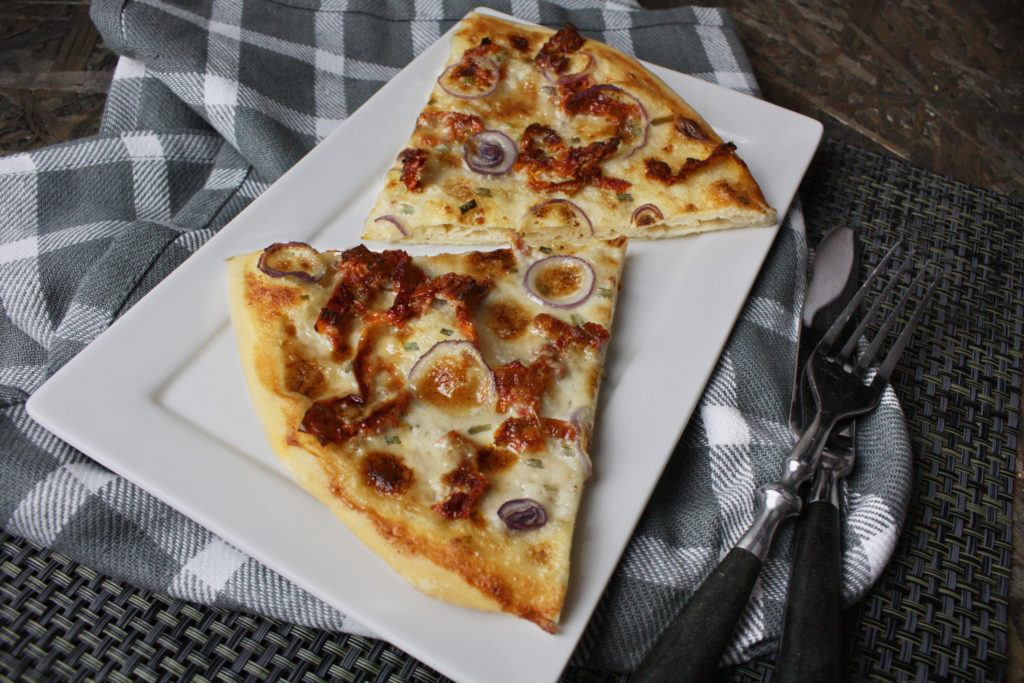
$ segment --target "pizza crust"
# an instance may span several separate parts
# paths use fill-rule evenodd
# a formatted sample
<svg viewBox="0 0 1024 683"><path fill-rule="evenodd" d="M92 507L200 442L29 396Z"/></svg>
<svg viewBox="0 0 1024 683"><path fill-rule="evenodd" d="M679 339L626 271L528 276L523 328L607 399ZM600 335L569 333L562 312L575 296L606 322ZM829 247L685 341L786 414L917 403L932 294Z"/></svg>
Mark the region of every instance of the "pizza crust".
<svg viewBox="0 0 1024 683"><path fill-rule="evenodd" d="M489 520L495 503L482 499L479 513L468 519L445 519L413 498L395 498L378 494L361 482L359 469L352 464L364 450L326 444L298 428L314 400L288 388L289 381L283 369L289 361L288 340L297 335L294 329L309 309L321 305L329 289L266 276L256 269L260 253L231 258L228 265L231 310L241 364L254 405L272 450L296 481L335 513L358 538L417 589L440 600L480 610L508 612L532 621L547 631L555 632L568 581L569 554L579 495L579 480L564 495L567 514L557 515L544 528L526 532L496 531ZM466 261L467 256L439 256L430 263L439 273ZM591 400L596 400L599 368L584 381ZM609 257L617 279L623 248L621 243ZM615 300L603 304L609 325ZM413 431L402 431L403 439ZM504 289L494 290L507 297Z"/></svg>

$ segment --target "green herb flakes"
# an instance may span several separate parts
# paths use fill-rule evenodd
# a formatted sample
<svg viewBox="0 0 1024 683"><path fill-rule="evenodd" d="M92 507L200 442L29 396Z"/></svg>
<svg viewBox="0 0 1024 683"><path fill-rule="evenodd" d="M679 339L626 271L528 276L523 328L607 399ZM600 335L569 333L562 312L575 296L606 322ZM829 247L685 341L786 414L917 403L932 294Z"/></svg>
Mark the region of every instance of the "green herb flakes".
<svg viewBox="0 0 1024 683"><path fill-rule="evenodd" d="M627 201L632 202L634 199L631 193L618 193L617 196L620 201Z"/></svg>
<svg viewBox="0 0 1024 683"><path fill-rule="evenodd" d="M570 320L573 325L578 326L582 326L585 322L583 318L575 313L570 314Z"/></svg>
<svg viewBox="0 0 1024 683"><path fill-rule="evenodd" d="M399 205L399 213L408 215L409 214L413 214L416 208L409 204L403 203Z"/></svg>
<svg viewBox="0 0 1024 683"><path fill-rule="evenodd" d="M410 350L414 351L419 350L419 345L415 342L408 342L404 343L404 345L405 350Z"/></svg>
<svg viewBox="0 0 1024 683"><path fill-rule="evenodd" d="M541 86L540 91L544 93L549 95L553 95L557 94L557 89L552 86Z"/></svg>
<svg viewBox="0 0 1024 683"><path fill-rule="evenodd" d="M610 288L602 287L598 287L597 292L598 296L604 298L611 298L614 293Z"/></svg>
<svg viewBox="0 0 1024 683"><path fill-rule="evenodd" d="M469 427L468 432L471 435L490 430L492 425L486 424L481 425L476 425Z"/></svg>
<svg viewBox="0 0 1024 683"><path fill-rule="evenodd" d="M398 436L390 435L385 437L385 441L390 444L399 444L402 442Z"/></svg>
<svg viewBox="0 0 1024 683"><path fill-rule="evenodd" d="M540 459L534 458L530 458L526 460L527 466L534 468L544 468L544 463Z"/></svg>
<svg viewBox="0 0 1024 683"><path fill-rule="evenodd" d="M441 334L447 336L452 336L454 333L454 331L448 328L442 328L440 331Z"/></svg>
<svg viewBox="0 0 1024 683"><path fill-rule="evenodd" d="M478 196L487 197L491 197L492 195L491 189L486 187L478 187L474 190Z"/></svg>
<svg viewBox="0 0 1024 683"><path fill-rule="evenodd" d="M548 246L540 246L539 249L542 252L546 254L551 254L552 252L552 248Z"/></svg>
<svg viewBox="0 0 1024 683"><path fill-rule="evenodd" d="M476 208L477 204L476 199L472 199L467 202L459 207L462 214L464 214L472 209Z"/></svg>

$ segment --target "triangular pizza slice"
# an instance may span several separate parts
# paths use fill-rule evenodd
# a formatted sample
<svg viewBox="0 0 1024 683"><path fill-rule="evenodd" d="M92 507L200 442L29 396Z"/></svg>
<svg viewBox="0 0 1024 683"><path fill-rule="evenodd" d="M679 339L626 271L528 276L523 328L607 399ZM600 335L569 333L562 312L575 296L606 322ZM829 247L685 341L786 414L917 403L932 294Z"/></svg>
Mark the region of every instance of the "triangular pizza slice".
<svg viewBox="0 0 1024 683"><path fill-rule="evenodd" d="M278 244L229 260L230 306L242 368L256 409L274 452L297 481L336 513L359 538L417 588L431 596L464 606L514 614L554 633L566 592L572 534L583 484L591 470L588 447L625 252L625 240L528 244L516 235L512 246L498 250L413 257L403 250L372 251L362 245L343 251L319 251L303 243Z"/></svg>
<svg viewBox="0 0 1024 683"><path fill-rule="evenodd" d="M692 107L636 60L607 45L582 36L571 24L556 32L475 12L463 20L452 37L449 60L386 180L366 223L364 238L391 241L462 243L502 243L514 230L538 236L664 238L717 229L775 224L776 215L732 143L722 140Z"/></svg>

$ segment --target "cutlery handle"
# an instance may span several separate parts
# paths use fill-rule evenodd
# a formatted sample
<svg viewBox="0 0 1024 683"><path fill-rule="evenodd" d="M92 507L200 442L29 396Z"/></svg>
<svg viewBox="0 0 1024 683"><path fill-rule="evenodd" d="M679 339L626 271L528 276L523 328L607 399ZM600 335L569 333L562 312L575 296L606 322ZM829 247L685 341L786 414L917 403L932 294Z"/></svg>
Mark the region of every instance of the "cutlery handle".
<svg viewBox="0 0 1024 683"><path fill-rule="evenodd" d="M806 503L800 518L796 552L788 592L781 647L776 665L778 680L783 683L793 683L805 681L841 681L843 677L843 620L841 596L841 557L839 511L833 503L826 500L817 500Z"/></svg>
<svg viewBox="0 0 1024 683"><path fill-rule="evenodd" d="M723 653L730 640L762 566L762 559L744 548L733 548L701 586L667 628L640 668L629 679L635 682L644 681L651 682L672 681L681 682L714 680Z"/></svg>

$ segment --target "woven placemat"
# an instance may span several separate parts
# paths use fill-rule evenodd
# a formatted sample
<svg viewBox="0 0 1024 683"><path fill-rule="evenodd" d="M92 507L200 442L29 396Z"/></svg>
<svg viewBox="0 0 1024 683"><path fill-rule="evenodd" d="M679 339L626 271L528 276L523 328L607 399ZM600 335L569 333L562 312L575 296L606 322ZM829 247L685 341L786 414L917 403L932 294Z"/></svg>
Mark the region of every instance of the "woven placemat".
<svg viewBox="0 0 1024 683"><path fill-rule="evenodd" d="M1024 310L1024 204L929 173L892 158L833 141L823 143L800 190L812 244L830 226L845 222L865 238L867 260L873 262L899 236L916 248L914 259L922 263L929 256L945 270L943 285L893 380L907 416L915 456L915 491L901 541L883 577L864 600L848 612L849 672L853 680L1003 680L1006 670L1008 602L1010 576L1012 491L1020 412ZM377 681L442 681L449 680L388 644L362 637L327 632L174 600L111 580L60 555L4 533L0 536L0 679L40 682L63 678L120 681L204 680ZM771 659L735 668L725 677L740 681L771 679ZM561 680L585 682L625 680L621 675L570 667Z"/></svg>

